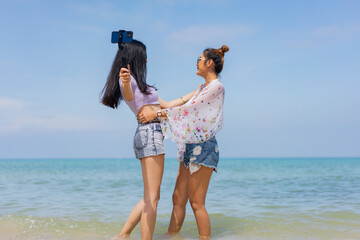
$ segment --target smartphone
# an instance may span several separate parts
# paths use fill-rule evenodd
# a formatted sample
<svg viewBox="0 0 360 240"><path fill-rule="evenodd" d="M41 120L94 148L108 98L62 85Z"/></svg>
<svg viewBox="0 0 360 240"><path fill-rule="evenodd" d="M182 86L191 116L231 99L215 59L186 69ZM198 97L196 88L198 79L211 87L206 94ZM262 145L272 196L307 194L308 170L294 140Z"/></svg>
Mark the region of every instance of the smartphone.
<svg viewBox="0 0 360 240"><path fill-rule="evenodd" d="M133 38L133 32L131 31L120 30L118 31L114 31L112 32L111 43L125 43L132 42Z"/></svg>

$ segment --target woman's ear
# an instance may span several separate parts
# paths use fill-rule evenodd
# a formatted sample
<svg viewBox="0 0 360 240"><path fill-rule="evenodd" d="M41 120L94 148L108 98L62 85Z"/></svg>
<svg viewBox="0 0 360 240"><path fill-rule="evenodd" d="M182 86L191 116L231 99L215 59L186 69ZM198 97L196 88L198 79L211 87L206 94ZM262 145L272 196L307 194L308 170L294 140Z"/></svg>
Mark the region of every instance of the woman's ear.
<svg viewBox="0 0 360 240"><path fill-rule="evenodd" d="M214 63L212 59L209 59L206 63L206 64L208 68L212 68L214 65Z"/></svg>

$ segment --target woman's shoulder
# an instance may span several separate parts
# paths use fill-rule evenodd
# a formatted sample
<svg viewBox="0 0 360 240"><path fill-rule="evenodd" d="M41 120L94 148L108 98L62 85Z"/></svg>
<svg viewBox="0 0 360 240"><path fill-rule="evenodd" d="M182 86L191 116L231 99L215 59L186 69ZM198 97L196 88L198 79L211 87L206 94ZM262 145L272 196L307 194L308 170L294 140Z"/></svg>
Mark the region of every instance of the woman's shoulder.
<svg viewBox="0 0 360 240"><path fill-rule="evenodd" d="M224 86L223 85L219 79L216 79L215 81L214 79L211 85L213 89L214 88L220 90L224 90Z"/></svg>

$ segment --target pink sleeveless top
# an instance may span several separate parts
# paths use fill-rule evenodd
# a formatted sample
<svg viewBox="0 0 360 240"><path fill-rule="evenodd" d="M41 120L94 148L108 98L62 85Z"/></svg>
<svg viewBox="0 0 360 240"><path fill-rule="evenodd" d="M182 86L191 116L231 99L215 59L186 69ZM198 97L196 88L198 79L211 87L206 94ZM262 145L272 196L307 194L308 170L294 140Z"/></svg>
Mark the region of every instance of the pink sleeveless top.
<svg viewBox="0 0 360 240"><path fill-rule="evenodd" d="M136 117L138 113L142 106L146 105L159 104L159 102L157 92L154 88L150 87L148 89L150 93L149 95L144 95L146 94L142 93L134 77L131 74L131 82L134 99L130 101L127 101L124 97L124 100L132 111L133 111ZM123 97L124 95L124 91L122 87L122 83L120 79L119 78L120 90Z"/></svg>

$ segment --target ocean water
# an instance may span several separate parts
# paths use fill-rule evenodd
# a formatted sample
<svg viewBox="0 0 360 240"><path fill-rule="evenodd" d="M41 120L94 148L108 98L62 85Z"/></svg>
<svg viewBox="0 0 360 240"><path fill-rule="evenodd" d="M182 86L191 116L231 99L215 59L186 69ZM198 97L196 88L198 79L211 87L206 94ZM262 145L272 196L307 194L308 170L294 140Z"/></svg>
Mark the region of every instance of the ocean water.
<svg viewBox="0 0 360 240"><path fill-rule="evenodd" d="M360 158L331 158L229 159L220 159L218 173L213 174L210 184L206 203L210 218L212 230L212 239L325 239L360 239ZM141 199L143 190L140 163L134 159L3 159L0 162L0 240L14 239L19 240L62 239L97 240L108 239L118 234L133 206ZM171 198L177 173L178 163L175 159L166 159L154 239L169 239L165 236L172 208ZM186 218L181 233L171 239L197 239L198 235L196 223L191 209L188 205ZM131 239L140 239L140 226L134 229Z"/></svg>

